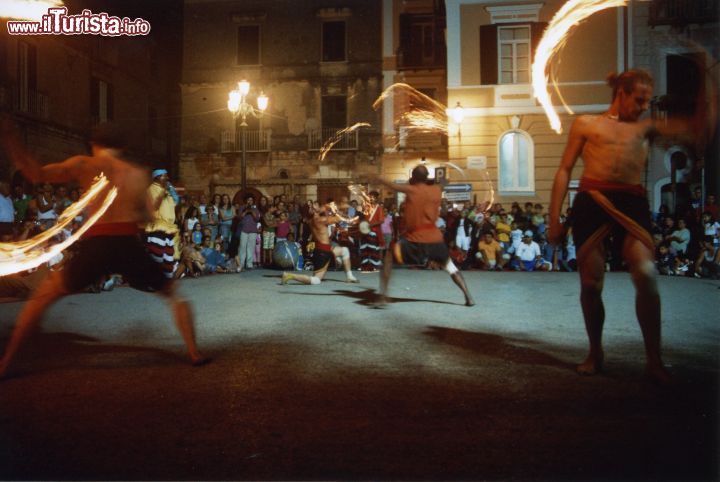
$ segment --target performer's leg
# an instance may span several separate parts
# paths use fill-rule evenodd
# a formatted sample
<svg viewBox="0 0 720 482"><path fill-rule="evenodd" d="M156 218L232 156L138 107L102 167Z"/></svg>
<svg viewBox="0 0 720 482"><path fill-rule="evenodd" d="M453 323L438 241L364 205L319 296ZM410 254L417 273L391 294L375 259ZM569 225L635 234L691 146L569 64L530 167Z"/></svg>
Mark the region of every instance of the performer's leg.
<svg viewBox="0 0 720 482"><path fill-rule="evenodd" d="M334 246L333 249L333 256L341 258L346 276L346 281L350 283L356 283L359 281L352 275L351 261L350 252L347 247L339 246Z"/></svg>
<svg viewBox="0 0 720 482"><path fill-rule="evenodd" d="M448 260L444 268L450 275L453 281L462 291L465 297L465 306L474 306L475 302L470 294L465 282L464 278L461 273L450 258Z"/></svg>
<svg viewBox="0 0 720 482"><path fill-rule="evenodd" d="M16 324L3 356L0 360L0 380L6 375L9 367L23 343L39 325L43 315L50 305L63 296L68 294L64 287L61 272L51 272L47 278L42 282L27 301L17 319Z"/></svg>
<svg viewBox="0 0 720 482"><path fill-rule="evenodd" d="M200 366L208 363L211 359L202 356L198 350L196 343L194 323L194 318L191 306L188 301L178 296L176 292L174 283L168 282L163 290L157 293L167 300L171 307L173 314L175 324L183 339L186 345L191 361L194 366Z"/></svg>
<svg viewBox="0 0 720 482"><path fill-rule="evenodd" d="M301 275L296 274L292 273L284 272L281 279L281 284L287 284L290 280L294 280L304 284L311 285L315 285L320 284L326 273L328 269L328 266L326 266L321 269L313 273L313 276Z"/></svg>
<svg viewBox="0 0 720 482"><path fill-rule="evenodd" d="M578 265L581 281L581 293L580 300L590 347L589 353L585 361L577 367L577 372L584 375L593 375L602 370L604 356L602 348L602 334L605 314L602 295L605 267L605 250L601 247L597 247L587 254L586 258Z"/></svg>
<svg viewBox="0 0 720 482"><path fill-rule="evenodd" d="M387 294L392 271L393 259L393 246L387 250L383 263L380 280L380 291L378 299L374 302L374 307L381 308L387 304L388 299Z"/></svg>
<svg viewBox="0 0 720 482"><path fill-rule="evenodd" d="M656 273L653 254L642 242L628 235L625 240L623 248L623 256L629 268L636 291L636 312L643 336L646 354L646 373L657 382L666 383L670 381L670 377L663 364L661 357L661 306L659 293L657 288Z"/></svg>

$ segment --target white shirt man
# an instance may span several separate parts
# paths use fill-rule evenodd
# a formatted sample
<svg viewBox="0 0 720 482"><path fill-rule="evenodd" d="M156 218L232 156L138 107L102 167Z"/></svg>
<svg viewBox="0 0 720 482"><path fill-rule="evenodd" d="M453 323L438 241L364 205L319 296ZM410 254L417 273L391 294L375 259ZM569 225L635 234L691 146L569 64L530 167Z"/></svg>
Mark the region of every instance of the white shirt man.
<svg viewBox="0 0 720 482"><path fill-rule="evenodd" d="M551 267L551 263L543 260L541 256L541 251L539 246L536 242L532 240L533 233L529 229L523 233L522 243L517 248L515 255L515 266L520 270L529 271L533 271L536 269L543 271L548 271Z"/></svg>

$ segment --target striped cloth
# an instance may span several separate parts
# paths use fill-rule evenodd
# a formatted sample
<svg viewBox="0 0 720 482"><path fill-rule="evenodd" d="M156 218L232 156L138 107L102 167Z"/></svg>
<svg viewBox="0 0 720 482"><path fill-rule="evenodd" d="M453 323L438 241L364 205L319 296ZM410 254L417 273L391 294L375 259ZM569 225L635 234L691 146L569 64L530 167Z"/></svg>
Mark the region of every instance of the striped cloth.
<svg viewBox="0 0 720 482"><path fill-rule="evenodd" d="M178 263L174 260L174 240L175 234L167 233L163 231L153 231L149 232L145 232L145 246L153 260L160 264L166 278L172 278Z"/></svg>

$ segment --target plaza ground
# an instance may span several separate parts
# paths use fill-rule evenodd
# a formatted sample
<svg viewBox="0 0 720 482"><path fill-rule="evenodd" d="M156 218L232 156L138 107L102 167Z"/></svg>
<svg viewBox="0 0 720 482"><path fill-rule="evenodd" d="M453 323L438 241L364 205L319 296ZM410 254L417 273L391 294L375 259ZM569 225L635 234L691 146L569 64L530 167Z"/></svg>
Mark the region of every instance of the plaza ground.
<svg viewBox="0 0 720 482"><path fill-rule="evenodd" d="M157 298L122 287L102 294L75 295L56 304L17 362L9 379L0 382L0 478L44 480L294 480L319 479L390 480L718 480L718 375L720 371L720 281L661 277L664 357L677 381L671 389L655 386L643 377L644 354L640 332L635 320L633 287L627 273L609 273L605 285L605 374L581 378L573 369L586 353L587 343L580 310L577 273L464 273L478 306L464 307L461 293L444 272L396 270L391 284L392 303L383 311L369 308L378 284L378 274L359 275L360 285L344 284L341 272L331 272L321 286L279 285L279 271L259 270L180 281L182 293L194 303L200 347L215 360L209 366L191 368L166 306ZM0 304L0 342L4 347L21 304Z"/></svg>

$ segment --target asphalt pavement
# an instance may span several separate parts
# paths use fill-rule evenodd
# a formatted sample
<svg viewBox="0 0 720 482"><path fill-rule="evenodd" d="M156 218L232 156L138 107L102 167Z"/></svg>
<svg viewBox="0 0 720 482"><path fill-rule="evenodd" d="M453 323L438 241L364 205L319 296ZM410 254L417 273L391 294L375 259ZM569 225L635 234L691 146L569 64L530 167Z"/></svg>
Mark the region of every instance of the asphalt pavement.
<svg viewBox="0 0 720 482"><path fill-rule="evenodd" d="M464 307L462 294L444 272L399 269L391 281L392 302L383 310L371 309L379 274L358 274L360 284L345 284L342 272L331 272L320 286L280 285L280 271L265 270L181 280L180 291L194 304L199 345L214 362L198 369L190 366L166 305L158 298L126 288L68 297L54 306L15 364L10 378L0 381L0 478L4 480L468 480L719 480L720 281L661 277L664 359L676 379L672 387L658 387L643 377L644 351L634 312L634 291L627 273L608 273L605 285L605 373L592 377L577 376L573 366L586 355L587 344L579 303L577 273L464 273L478 306ZM0 304L0 347L5 345L21 303Z"/></svg>

